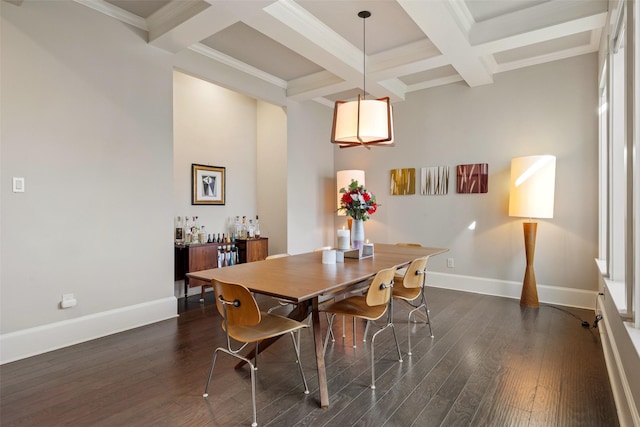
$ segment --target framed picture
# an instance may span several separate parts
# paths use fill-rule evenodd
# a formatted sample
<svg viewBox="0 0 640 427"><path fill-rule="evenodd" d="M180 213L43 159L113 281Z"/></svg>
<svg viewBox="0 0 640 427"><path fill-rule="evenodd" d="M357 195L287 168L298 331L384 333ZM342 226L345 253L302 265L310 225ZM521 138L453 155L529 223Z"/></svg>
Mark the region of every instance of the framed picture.
<svg viewBox="0 0 640 427"><path fill-rule="evenodd" d="M196 164L192 164L192 205L225 205L225 168L221 167L202 165Z"/></svg>
<svg viewBox="0 0 640 427"><path fill-rule="evenodd" d="M410 195L415 194L415 168L406 168L404 169L393 169L390 171L391 185L390 191L391 195Z"/></svg>
<svg viewBox="0 0 640 427"><path fill-rule="evenodd" d="M488 193L488 163L479 163L477 164L473 164L457 165L456 169L457 173L457 193L463 193L467 194L476 193Z"/></svg>

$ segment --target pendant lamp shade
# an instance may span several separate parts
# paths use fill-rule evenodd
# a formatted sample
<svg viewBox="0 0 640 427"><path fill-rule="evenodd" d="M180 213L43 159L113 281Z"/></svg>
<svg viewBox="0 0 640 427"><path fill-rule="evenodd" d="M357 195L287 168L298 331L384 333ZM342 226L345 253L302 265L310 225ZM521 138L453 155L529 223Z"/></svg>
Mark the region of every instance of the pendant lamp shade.
<svg viewBox="0 0 640 427"><path fill-rule="evenodd" d="M360 94L357 101L336 101L335 106L331 142L345 147L363 145L393 145L393 121L392 108L388 97L379 99L365 100Z"/></svg>
<svg viewBox="0 0 640 427"><path fill-rule="evenodd" d="M393 115L389 97L365 100L366 88L366 43L363 49L363 94L358 96L357 101L335 101L331 139L331 143L338 144L341 148L356 146L394 146L393 123ZM362 11L357 14L363 20L363 39L366 40L366 34L365 20L372 15L367 11Z"/></svg>

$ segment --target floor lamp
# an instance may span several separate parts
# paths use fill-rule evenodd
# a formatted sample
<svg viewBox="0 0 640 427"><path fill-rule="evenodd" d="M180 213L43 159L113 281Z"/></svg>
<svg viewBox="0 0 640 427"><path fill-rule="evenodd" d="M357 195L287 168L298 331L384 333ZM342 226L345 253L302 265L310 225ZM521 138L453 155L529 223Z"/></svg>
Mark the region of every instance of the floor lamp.
<svg viewBox="0 0 640 427"><path fill-rule="evenodd" d="M549 155L539 155L514 158L511 163L510 195L509 200L509 216L524 217L530 220L523 222L526 260L526 266L520 302L521 306L538 308L539 304L535 275L533 266L537 225L532 218L553 218L555 177L555 171L556 157Z"/></svg>

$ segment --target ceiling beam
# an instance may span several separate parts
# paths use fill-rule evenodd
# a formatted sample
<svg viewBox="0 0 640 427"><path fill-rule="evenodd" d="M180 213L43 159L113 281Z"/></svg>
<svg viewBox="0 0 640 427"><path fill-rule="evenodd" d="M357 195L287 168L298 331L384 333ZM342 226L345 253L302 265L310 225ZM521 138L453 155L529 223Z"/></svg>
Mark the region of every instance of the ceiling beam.
<svg viewBox="0 0 640 427"><path fill-rule="evenodd" d="M584 0L552 0L528 8L519 10L477 23L473 24L469 32L469 39L472 46L484 45L517 36L536 33L541 30L550 31L549 36L553 34L551 29L556 29L554 37L562 36L557 29L562 28L564 33L575 33L595 29L594 25L602 27L604 23L601 19L607 14L607 3L602 1ZM567 25L574 22L576 25Z"/></svg>
<svg viewBox="0 0 640 427"><path fill-rule="evenodd" d="M353 45L295 2L290 0L280 0L265 8L263 13L243 21L248 25L323 68L344 81L351 87L361 87L364 81L363 72L363 54L361 50ZM390 89L398 89L391 86L384 86L375 81L367 79L367 92L377 97L389 96L393 102L403 100L405 93L398 93ZM319 87L313 85L308 88L309 92L305 96L301 79L291 91L299 99L305 98L310 99L330 94L334 85L327 86L324 91Z"/></svg>
<svg viewBox="0 0 640 427"><path fill-rule="evenodd" d="M212 34L222 30L239 21L250 18L253 14L262 13L263 8L271 4L274 0L245 0L232 2L227 0L212 0L193 2L174 0L147 19L147 23L149 34L149 43L168 51L174 53L184 50L208 37Z"/></svg>
<svg viewBox="0 0 640 427"><path fill-rule="evenodd" d="M493 79L491 74L468 41L466 33L460 25L461 20L447 2L433 1L398 0L398 2L418 26L444 56L448 58L450 63L461 76L464 81L471 87L492 83Z"/></svg>

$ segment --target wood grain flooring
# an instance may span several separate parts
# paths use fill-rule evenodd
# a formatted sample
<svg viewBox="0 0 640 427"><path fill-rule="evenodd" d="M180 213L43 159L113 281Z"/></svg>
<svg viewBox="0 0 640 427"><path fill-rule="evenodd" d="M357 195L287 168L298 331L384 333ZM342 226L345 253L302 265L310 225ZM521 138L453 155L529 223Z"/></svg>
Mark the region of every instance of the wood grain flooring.
<svg viewBox="0 0 640 427"><path fill-rule="evenodd" d="M358 324L357 348L352 347L351 324L348 320L343 341L341 321L335 322L336 342L329 345L326 356L330 408L320 409L311 330L302 333L302 361L311 393L304 396L290 339L280 340L260 355L257 376L258 424L266 426L618 426L618 421L604 361L598 330L581 327L582 319L592 323L593 311L543 306L537 309L521 308L517 300L432 288L427 289L435 338L430 338L425 324L407 324L405 306L396 303L395 321L404 361L399 363L390 330L382 332L376 340L376 390L370 390L369 346L361 340L364 324ZM211 292L202 306L195 296L179 302L180 317L0 366L0 421L2 426L234 426L251 424L251 388L248 368L232 369L237 361L223 354L218 359L208 399L202 395L214 347L225 344ZM407 356L407 330L412 331L413 356ZM258 301L265 308L274 303L262 297Z"/></svg>

